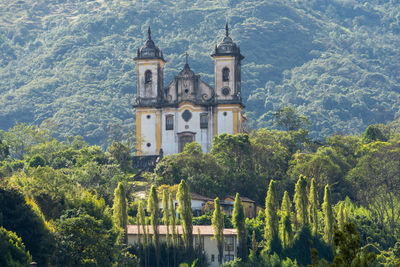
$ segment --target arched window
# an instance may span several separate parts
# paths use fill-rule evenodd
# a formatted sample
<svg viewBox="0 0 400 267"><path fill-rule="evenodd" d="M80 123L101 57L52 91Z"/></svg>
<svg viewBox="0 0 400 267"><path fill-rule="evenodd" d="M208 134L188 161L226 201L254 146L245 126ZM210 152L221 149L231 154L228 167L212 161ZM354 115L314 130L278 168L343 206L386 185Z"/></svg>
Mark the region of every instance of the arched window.
<svg viewBox="0 0 400 267"><path fill-rule="evenodd" d="M224 77L222 77L224 82L227 81L229 81L229 68L225 67L222 71L222 76Z"/></svg>
<svg viewBox="0 0 400 267"><path fill-rule="evenodd" d="M145 83L151 83L152 81L152 72L150 70L146 70L145 75Z"/></svg>

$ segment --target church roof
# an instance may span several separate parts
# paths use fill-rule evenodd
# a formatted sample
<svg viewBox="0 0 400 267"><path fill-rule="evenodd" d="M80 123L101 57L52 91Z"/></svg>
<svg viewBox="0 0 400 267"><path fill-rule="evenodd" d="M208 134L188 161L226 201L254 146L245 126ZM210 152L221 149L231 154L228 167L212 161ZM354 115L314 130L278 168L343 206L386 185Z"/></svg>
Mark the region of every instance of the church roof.
<svg viewBox="0 0 400 267"><path fill-rule="evenodd" d="M240 60L244 59L244 55L243 57L240 52L240 47L235 44L232 39L229 35L229 30L228 23L226 23L225 30L225 36L222 40L217 46L216 44L215 50L212 56L217 56L230 55L239 56Z"/></svg>
<svg viewBox="0 0 400 267"><path fill-rule="evenodd" d="M164 60L162 51L156 46L154 42L151 38L151 30L149 26L148 31L148 38L146 42L143 47L137 50L137 56L135 59L135 60L140 59L160 59Z"/></svg>

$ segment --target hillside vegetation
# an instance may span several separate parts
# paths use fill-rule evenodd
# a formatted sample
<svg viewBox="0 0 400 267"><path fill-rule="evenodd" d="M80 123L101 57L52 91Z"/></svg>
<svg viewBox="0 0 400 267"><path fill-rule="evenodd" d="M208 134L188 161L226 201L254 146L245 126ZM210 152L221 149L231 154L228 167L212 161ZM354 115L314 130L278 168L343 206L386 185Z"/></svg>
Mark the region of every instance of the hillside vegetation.
<svg viewBox="0 0 400 267"><path fill-rule="evenodd" d="M250 128L273 127L273 113L285 106L292 106L312 121L311 134L316 138L322 138L334 133L356 134L364 130L368 124L383 123L396 119L399 115L400 95L400 6L398 0L382 1L341 0L329 1L320 0L306 1L273 0L191 1L125 1L99 0L95 1L63 0L21 0L0 2L0 129L8 129L18 122L40 125L44 123L58 134L59 138L80 134L91 144L106 146L107 140L121 140L134 130L134 113L132 109L136 88L136 73L133 58L137 50L144 42L147 25L152 25L153 38L163 51L167 61L165 81L167 85L184 64L183 55L187 50L191 67L209 83L213 83L213 62L210 55L214 46L222 38L225 19L229 21L233 39L240 44L242 52L246 57L243 63L243 91Z"/></svg>

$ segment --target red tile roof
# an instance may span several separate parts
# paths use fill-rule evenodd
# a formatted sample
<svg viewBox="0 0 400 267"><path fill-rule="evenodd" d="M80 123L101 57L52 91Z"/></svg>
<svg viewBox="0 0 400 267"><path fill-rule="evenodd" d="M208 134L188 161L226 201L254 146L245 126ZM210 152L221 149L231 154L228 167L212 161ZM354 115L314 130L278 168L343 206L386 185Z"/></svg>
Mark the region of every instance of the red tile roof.
<svg viewBox="0 0 400 267"><path fill-rule="evenodd" d="M249 198L240 196L242 197L239 198L243 201L241 202L248 202L253 203L256 201L254 201ZM234 202L235 198L234 196L228 196L224 199L228 198L232 199Z"/></svg>
<svg viewBox="0 0 400 267"><path fill-rule="evenodd" d="M201 200L206 202L209 201L215 201L211 198L209 198L198 194L193 192L191 192L191 199L194 200Z"/></svg>
<svg viewBox="0 0 400 267"><path fill-rule="evenodd" d="M200 235L212 236L214 235L214 231L212 226L210 225L194 225L193 228L193 235L197 235L199 230L200 230ZM128 225L127 227L127 231L128 235L137 235L138 233L138 226L136 225ZM162 235L166 235L167 231L167 227L164 225L160 225L158 226L159 234ZM236 229L226 228L224 230L224 235L236 235ZM146 225L146 228L149 233L149 234L153 234L153 230L151 226L152 225ZM182 234L182 229L181 225L177 225L177 231L175 231L179 234ZM141 225L140 228L140 233L143 234L143 229ZM169 231L171 234L172 230L172 227L170 227Z"/></svg>

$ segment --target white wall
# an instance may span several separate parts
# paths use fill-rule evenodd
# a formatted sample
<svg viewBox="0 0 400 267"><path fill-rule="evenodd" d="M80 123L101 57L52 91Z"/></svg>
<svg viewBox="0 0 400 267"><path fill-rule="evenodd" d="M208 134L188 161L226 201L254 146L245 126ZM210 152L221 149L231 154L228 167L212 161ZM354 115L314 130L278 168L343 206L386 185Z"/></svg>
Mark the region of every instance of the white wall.
<svg viewBox="0 0 400 267"><path fill-rule="evenodd" d="M141 114L141 146L142 154L145 155L155 155L159 153L157 152L156 151L156 116L155 112L153 113ZM147 146L147 143L150 143L150 147ZM147 117L150 116L150 118Z"/></svg>

